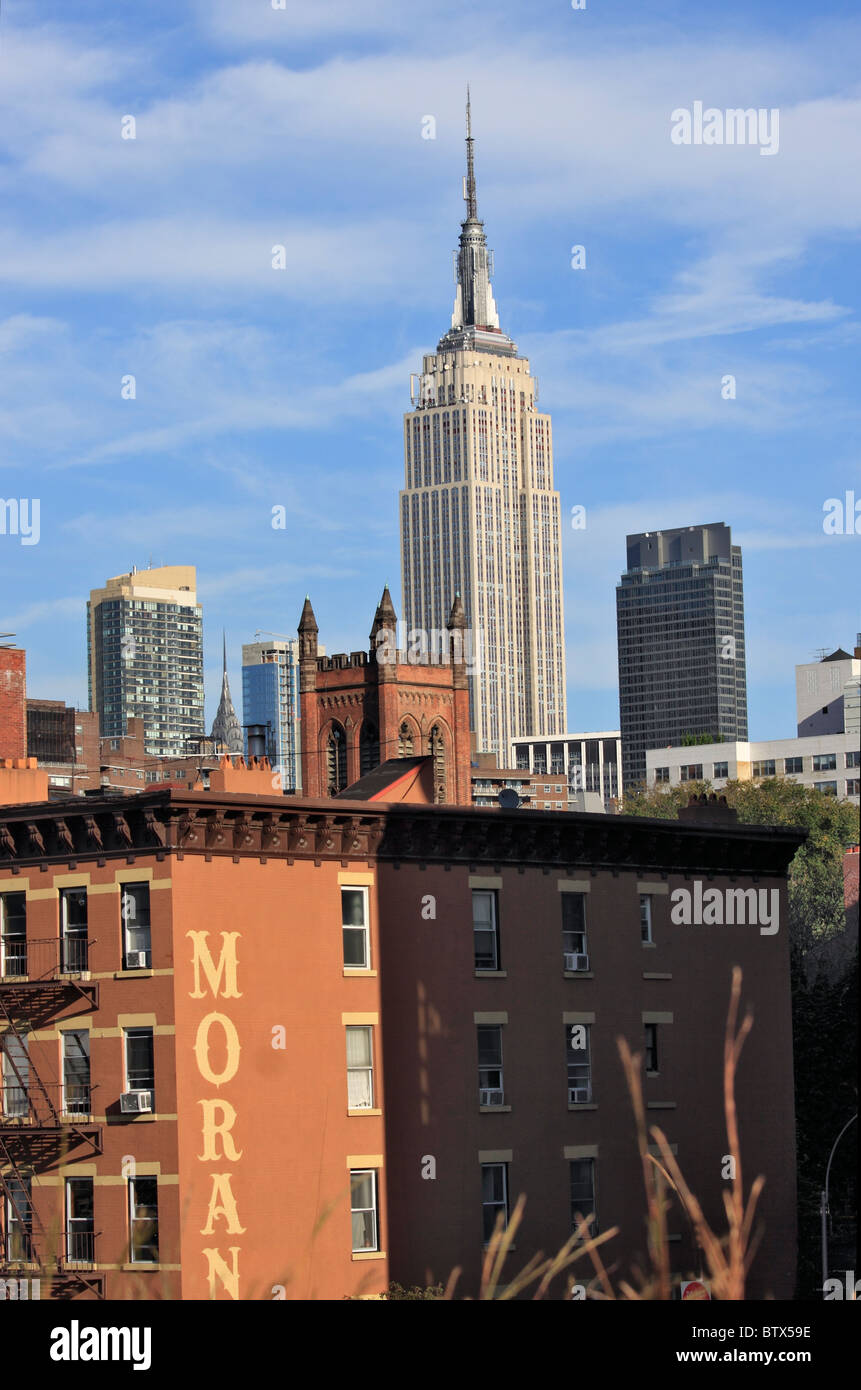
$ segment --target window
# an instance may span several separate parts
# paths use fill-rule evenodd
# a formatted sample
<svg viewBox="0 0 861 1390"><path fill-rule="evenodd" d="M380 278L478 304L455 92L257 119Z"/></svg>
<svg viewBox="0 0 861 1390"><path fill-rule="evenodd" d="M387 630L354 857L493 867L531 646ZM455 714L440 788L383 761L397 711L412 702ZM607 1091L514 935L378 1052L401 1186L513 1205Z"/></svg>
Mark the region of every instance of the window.
<svg viewBox="0 0 861 1390"><path fill-rule="evenodd" d="M567 1024L565 1028L568 1081L568 1104L581 1104L590 1103L592 1099L590 1041L591 1024Z"/></svg>
<svg viewBox="0 0 861 1390"><path fill-rule="evenodd" d="M3 1207L5 1226L3 1243L5 1260L9 1263L32 1262L34 1253L32 1246L32 1222L31 1179L8 1177L4 1179L6 1195Z"/></svg>
<svg viewBox="0 0 861 1390"><path fill-rule="evenodd" d="M0 976L21 976L27 974L26 915L26 895L22 893L0 895Z"/></svg>
<svg viewBox="0 0 861 1390"><path fill-rule="evenodd" d="M483 1240L485 1245L489 1243L493 1235L498 1218L502 1215L502 1230L507 1228L509 1215L508 1204L508 1165L504 1163L481 1164L482 1195Z"/></svg>
<svg viewBox="0 0 861 1390"><path fill-rule="evenodd" d="M644 1027L645 1033L645 1069L647 1073L657 1073L659 1069L658 1064L658 1025L654 1023L646 1023Z"/></svg>
<svg viewBox="0 0 861 1390"><path fill-rule="evenodd" d="M497 895L495 891L472 890L472 903L474 934L474 957L476 970L498 970L500 958L497 912Z"/></svg>
<svg viewBox="0 0 861 1390"><path fill-rule="evenodd" d="M377 1207L377 1171L372 1169L350 1171L351 1197L352 1238L353 1253L379 1250L379 1241Z"/></svg>
<svg viewBox="0 0 861 1390"><path fill-rule="evenodd" d="M643 944L651 944L653 941L652 928L652 895L641 894L639 898L640 912L641 940Z"/></svg>
<svg viewBox="0 0 861 1390"><path fill-rule="evenodd" d="M124 884L121 893L121 914L124 934L123 961L125 969L150 968L151 961L150 885L144 882Z"/></svg>
<svg viewBox="0 0 861 1390"><path fill-rule="evenodd" d="M65 1114L91 1114L90 1080L90 1041L89 1032L85 1030L62 1030L63 1095L63 1110Z"/></svg>
<svg viewBox="0 0 861 1390"><path fill-rule="evenodd" d="M154 1087L154 1068L153 1029L149 1027L124 1029L126 1084L126 1091L145 1090L152 1091Z"/></svg>
<svg viewBox="0 0 861 1390"><path fill-rule="evenodd" d="M847 779L846 784L846 796L859 796L859 785L861 785L858 778L853 779Z"/></svg>
<svg viewBox="0 0 861 1390"><path fill-rule="evenodd" d="M92 1264L94 1260L94 1183L91 1177L66 1178L65 1187L66 1236L66 1263L81 1263Z"/></svg>
<svg viewBox="0 0 861 1390"><path fill-rule="evenodd" d="M327 795L333 796L346 787L347 781L347 763L345 730L338 724L333 724L328 736L326 744Z"/></svg>
<svg viewBox="0 0 861 1390"><path fill-rule="evenodd" d="M713 763L713 777L716 779L728 778L728 761L722 761Z"/></svg>
<svg viewBox="0 0 861 1390"><path fill-rule="evenodd" d="M564 969L568 971L589 970L586 936L585 909L586 894L581 893L565 892L560 895L562 900L563 960Z"/></svg>
<svg viewBox="0 0 861 1390"><path fill-rule="evenodd" d="M346 1026L346 1037L348 1094L348 1105L350 1109L365 1109L373 1107L373 1053L372 1030L371 1026Z"/></svg>
<svg viewBox="0 0 861 1390"><path fill-rule="evenodd" d="M836 753L813 754L813 771L815 772L836 770Z"/></svg>
<svg viewBox="0 0 861 1390"><path fill-rule="evenodd" d="M657 767L655 770L655 779L656 783L669 783L670 779L670 771L669 767Z"/></svg>
<svg viewBox="0 0 861 1390"><path fill-rule="evenodd" d="M504 1091L502 1065L502 1025L477 1025L479 1079L479 1101L481 1106L501 1106L504 1102Z"/></svg>
<svg viewBox="0 0 861 1390"><path fill-rule="evenodd" d="M691 764L689 765L684 765L680 767L680 779L682 782L687 781L697 781L702 780L703 772L703 768L701 764Z"/></svg>
<svg viewBox="0 0 861 1390"><path fill-rule="evenodd" d="M157 1263L159 1258L158 1237L158 1201L156 1177L137 1177L129 1180L130 1255L131 1263Z"/></svg>
<svg viewBox="0 0 861 1390"><path fill-rule="evenodd" d="M60 890L61 926L62 935L61 968L64 973L80 973L88 969L87 908L87 888L66 888Z"/></svg>
<svg viewBox="0 0 861 1390"><path fill-rule="evenodd" d="M588 1226L588 1236L584 1231L584 1238L596 1235L598 1231L595 1195L595 1160L591 1158L573 1160L569 1161L570 1185L571 1222L572 1232L576 1231L582 1220L592 1216Z"/></svg>
<svg viewBox="0 0 861 1390"><path fill-rule="evenodd" d="M765 759L763 760L755 760L753 763L752 775L754 778L765 777L773 777L775 774L775 759Z"/></svg>
<svg viewBox="0 0 861 1390"><path fill-rule="evenodd" d="M846 768L856 768L861 766L861 751L857 750L851 750L845 753L845 764Z"/></svg>
<svg viewBox="0 0 861 1390"><path fill-rule="evenodd" d="M837 781L822 781L813 783L815 789L824 795L837 796Z"/></svg>
<svg viewBox="0 0 861 1390"><path fill-rule="evenodd" d="M345 967L355 969L366 969L370 967L367 888L341 888L343 961Z"/></svg>
<svg viewBox="0 0 861 1390"><path fill-rule="evenodd" d="M30 1105L29 1100L29 1056L27 1035L23 1036L14 1031L9 1030L4 1033L0 1042L0 1057L3 1061L0 1076L2 1083L2 1114L9 1119L23 1119L28 1117Z"/></svg>
<svg viewBox="0 0 861 1390"><path fill-rule="evenodd" d="M803 772L803 758L800 756L785 757L784 764L784 768L785 774L799 774Z"/></svg>

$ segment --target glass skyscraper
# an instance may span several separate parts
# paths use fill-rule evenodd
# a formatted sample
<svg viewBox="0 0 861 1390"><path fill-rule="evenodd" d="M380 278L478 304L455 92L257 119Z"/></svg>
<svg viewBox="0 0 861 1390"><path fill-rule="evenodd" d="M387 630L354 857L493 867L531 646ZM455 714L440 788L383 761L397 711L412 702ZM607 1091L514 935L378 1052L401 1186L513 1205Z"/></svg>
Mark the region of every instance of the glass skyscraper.
<svg viewBox="0 0 861 1390"><path fill-rule="evenodd" d="M703 742L747 740L747 711L742 560L740 547L732 544L730 527L721 523L627 536L627 568L616 591L621 734L624 790L646 781L646 751L681 744L700 735Z"/></svg>
<svg viewBox="0 0 861 1390"><path fill-rule="evenodd" d="M301 740L299 690L298 639L270 639L269 641L243 645L242 687L243 727L246 754L266 755L273 767L281 768L282 789L301 791Z"/></svg>

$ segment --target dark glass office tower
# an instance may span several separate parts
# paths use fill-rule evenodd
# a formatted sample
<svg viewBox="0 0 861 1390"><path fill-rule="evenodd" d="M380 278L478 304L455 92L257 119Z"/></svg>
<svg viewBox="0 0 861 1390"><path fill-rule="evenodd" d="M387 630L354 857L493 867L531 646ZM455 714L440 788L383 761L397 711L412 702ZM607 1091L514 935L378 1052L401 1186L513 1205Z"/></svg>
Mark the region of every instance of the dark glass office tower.
<svg viewBox="0 0 861 1390"><path fill-rule="evenodd" d="M617 621L623 784L626 791L646 779L646 750L683 744L686 735L711 735L712 740L744 740L748 738L742 566L741 547L732 545L730 527L721 523L627 536L627 569L617 587Z"/></svg>

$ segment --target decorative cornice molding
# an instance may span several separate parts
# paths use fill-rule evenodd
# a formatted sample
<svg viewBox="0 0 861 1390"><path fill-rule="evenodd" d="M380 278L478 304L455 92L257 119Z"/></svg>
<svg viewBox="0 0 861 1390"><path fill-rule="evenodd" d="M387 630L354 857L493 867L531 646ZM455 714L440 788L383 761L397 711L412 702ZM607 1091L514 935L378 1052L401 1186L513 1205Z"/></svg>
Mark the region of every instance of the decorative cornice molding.
<svg viewBox="0 0 861 1390"><path fill-rule="evenodd" d="M581 813L379 804L211 793L189 793L167 788L117 800L69 802L0 808L0 867L171 853L329 860L345 858L421 863L523 865L692 874L783 876L806 833L802 830L754 825L729 826Z"/></svg>

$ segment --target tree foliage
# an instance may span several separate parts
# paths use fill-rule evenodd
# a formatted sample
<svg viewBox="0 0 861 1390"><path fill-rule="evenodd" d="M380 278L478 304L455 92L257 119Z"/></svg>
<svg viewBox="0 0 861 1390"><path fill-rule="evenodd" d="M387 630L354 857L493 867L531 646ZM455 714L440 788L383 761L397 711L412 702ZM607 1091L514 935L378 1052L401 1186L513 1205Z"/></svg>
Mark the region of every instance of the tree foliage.
<svg viewBox="0 0 861 1390"><path fill-rule="evenodd" d="M857 957L832 954L832 969L817 969L820 959L826 959L846 926L843 874L844 849L859 840L859 808L789 780L777 777L759 782L730 781L721 793L737 811L739 823L804 827L809 835L791 862L788 884L796 1111L799 1242L798 1297L821 1300L819 1201L827 1162L834 1140L857 1107L857 1079L854 1066L857 1029ZM841 1140L831 1173L831 1269L840 1268L850 1257L840 1252L852 1244L852 1218L845 1213L855 1211L857 1124ZM625 797L622 810L628 814L674 819L692 795L712 791L708 781L637 791Z"/></svg>

